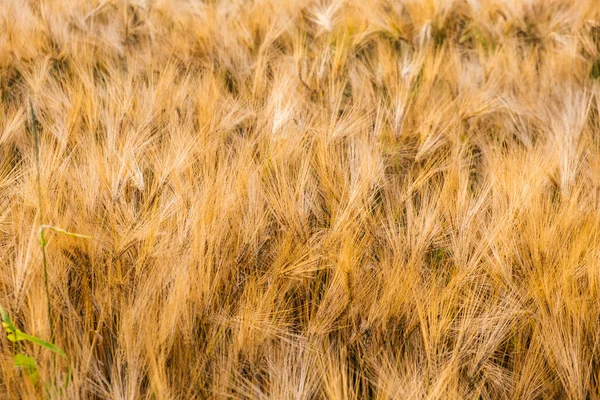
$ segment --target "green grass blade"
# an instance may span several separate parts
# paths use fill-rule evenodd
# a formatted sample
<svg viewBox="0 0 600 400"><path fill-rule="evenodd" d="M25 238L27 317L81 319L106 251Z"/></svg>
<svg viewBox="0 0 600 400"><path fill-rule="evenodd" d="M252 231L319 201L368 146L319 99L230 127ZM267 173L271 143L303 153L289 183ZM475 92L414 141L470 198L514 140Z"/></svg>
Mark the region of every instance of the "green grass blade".
<svg viewBox="0 0 600 400"><path fill-rule="evenodd" d="M14 363L15 367L23 370L35 386L38 383L40 378L37 367L37 362L34 358L27 356L23 354L16 354L14 357Z"/></svg>
<svg viewBox="0 0 600 400"><path fill-rule="evenodd" d="M7 336L8 340L12 342L27 341L31 342L47 349L67 359L68 358L64 350L53 344L45 341L35 336L27 334L23 332L19 329L15 327L7 312L0 305L0 314L2 318L2 324L8 335Z"/></svg>
<svg viewBox="0 0 600 400"><path fill-rule="evenodd" d="M93 237L92 236L81 234L76 233L67 231L61 228L50 225L41 225L40 230L46 229L50 229L55 231L56 232L64 234L70 236L87 239L91 239ZM39 236L42 237L44 236Z"/></svg>
<svg viewBox="0 0 600 400"><path fill-rule="evenodd" d="M53 344L45 341L32 335L27 334L17 329L13 333L8 334L8 339L13 342L21 341L25 340L31 342L47 349L67 359L67 356L64 350Z"/></svg>
<svg viewBox="0 0 600 400"><path fill-rule="evenodd" d="M69 363L67 369L67 375L65 381L65 388L67 388L72 378L72 368L71 363Z"/></svg>
<svg viewBox="0 0 600 400"><path fill-rule="evenodd" d="M2 321L2 324L6 331L9 334L16 331L17 330L13 323L8 314L2 306L0 306L0 313Z"/></svg>

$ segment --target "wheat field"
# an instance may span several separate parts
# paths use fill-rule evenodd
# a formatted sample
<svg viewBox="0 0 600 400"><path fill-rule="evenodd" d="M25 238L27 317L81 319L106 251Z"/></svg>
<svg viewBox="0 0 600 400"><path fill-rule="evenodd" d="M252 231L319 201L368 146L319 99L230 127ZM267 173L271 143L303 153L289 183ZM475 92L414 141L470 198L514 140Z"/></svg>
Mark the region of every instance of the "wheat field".
<svg viewBox="0 0 600 400"><path fill-rule="evenodd" d="M7 334L0 335L0 398L137 399L600 399L600 2L593 0L207 0L0 0L0 298ZM47 343L18 337L26 333Z"/></svg>

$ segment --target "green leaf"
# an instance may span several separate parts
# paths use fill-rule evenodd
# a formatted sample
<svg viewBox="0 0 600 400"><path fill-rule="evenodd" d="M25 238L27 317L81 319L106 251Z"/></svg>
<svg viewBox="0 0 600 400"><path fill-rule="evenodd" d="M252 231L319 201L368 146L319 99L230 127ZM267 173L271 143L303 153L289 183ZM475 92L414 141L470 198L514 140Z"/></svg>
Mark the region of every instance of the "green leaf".
<svg viewBox="0 0 600 400"><path fill-rule="evenodd" d="M71 236L81 238L90 239L93 237L92 236L81 234L70 232L65 230L61 228L50 225L41 225L40 228L40 232L43 232L43 229L50 229L55 231L56 232ZM41 234L40 237L43 238L43 234Z"/></svg>
<svg viewBox="0 0 600 400"><path fill-rule="evenodd" d="M71 363L69 363L67 369L67 375L65 381L65 388L68 387L69 384L72 378L72 368Z"/></svg>
<svg viewBox="0 0 600 400"><path fill-rule="evenodd" d="M2 321L2 325L6 332L8 340L12 342L27 341L36 344L49 350L68 360L70 360L64 350L53 344L45 341L35 336L27 334L16 328L5 309L0 305L0 316ZM39 382L40 378L37 368L37 361L33 358L19 353L14 356L14 363L15 367L23 370L35 386ZM69 362L65 386L67 388L72 376L72 368L70 362Z"/></svg>
<svg viewBox="0 0 600 400"><path fill-rule="evenodd" d="M9 331L7 337L9 341L14 342L18 342L26 339L23 332L18 329L14 329Z"/></svg>
<svg viewBox="0 0 600 400"><path fill-rule="evenodd" d="M8 335L8 339L13 342L25 340L33 343L43 347L67 359L67 356L64 350L53 344L45 341L39 338L32 335L27 334L17 329L16 331Z"/></svg>
<svg viewBox="0 0 600 400"><path fill-rule="evenodd" d="M37 362L34 358L27 356L23 354L16 354L14 357L14 364L16 368L20 368L25 371L25 372L34 385L38 383L40 377L37 368Z"/></svg>
<svg viewBox="0 0 600 400"><path fill-rule="evenodd" d="M43 347L67 359L68 358L64 350L53 344L45 341L32 335L27 334L15 327L7 312L0 306L0 314L2 318L2 324L6 331L8 340L12 342L17 342L25 340L33 343Z"/></svg>
<svg viewBox="0 0 600 400"><path fill-rule="evenodd" d="M37 361L33 358L23 354L17 354L14 356L15 366L18 367L29 369L33 369L37 368Z"/></svg>
<svg viewBox="0 0 600 400"><path fill-rule="evenodd" d="M2 325L8 334L15 332L17 330L13 323L8 314L3 307L0 306L0 313L2 321Z"/></svg>

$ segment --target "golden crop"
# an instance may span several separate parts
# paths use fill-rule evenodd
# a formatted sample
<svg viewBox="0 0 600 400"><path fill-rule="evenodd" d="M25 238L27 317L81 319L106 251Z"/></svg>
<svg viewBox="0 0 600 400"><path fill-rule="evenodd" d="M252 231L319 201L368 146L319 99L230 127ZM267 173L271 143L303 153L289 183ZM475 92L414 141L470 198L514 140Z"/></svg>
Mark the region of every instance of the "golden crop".
<svg viewBox="0 0 600 400"><path fill-rule="evenodd" d="M600 1L585 0L0 0L0 303L19 330L62 348L67 359L14 335L0 335L0 398L137 399L600 399ZM40 380L36 383L14 356L35 358ZM39 158L36 162L35 137L39 137Z"/></svg>

